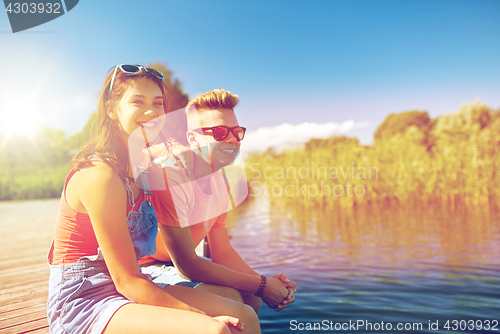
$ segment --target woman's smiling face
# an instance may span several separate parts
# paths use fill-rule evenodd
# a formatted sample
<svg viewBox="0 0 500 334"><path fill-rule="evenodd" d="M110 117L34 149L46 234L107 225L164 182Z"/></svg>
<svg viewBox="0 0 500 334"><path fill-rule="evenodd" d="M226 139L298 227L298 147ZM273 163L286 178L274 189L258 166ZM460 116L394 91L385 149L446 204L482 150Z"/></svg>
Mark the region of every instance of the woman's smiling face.
<svg viewBox="0 0 500 334"><path fill-rule="evenodd" d="M126 143L128 138L134 131L140 127L144 127L147 132L149 138L154 139L163 126L164 118L159 116L164 116L164 110L162 92L159 86L153 81L143 77L135 79L130 79L130 84L117 105L115 110L110 113L110 117L117 120L121 128L122 137Z"/></svg>

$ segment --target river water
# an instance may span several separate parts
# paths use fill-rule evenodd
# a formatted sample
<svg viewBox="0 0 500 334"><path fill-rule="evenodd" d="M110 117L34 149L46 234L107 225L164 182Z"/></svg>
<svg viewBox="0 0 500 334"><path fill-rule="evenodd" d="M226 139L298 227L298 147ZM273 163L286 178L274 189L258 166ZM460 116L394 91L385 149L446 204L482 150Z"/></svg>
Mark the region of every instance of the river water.
<svg viewBox="0 0 500 334"><path fill-rule="evenodd" d="M228 213L228 223L232 244L254 269L268 276L284 272L297 283L296 302L284 311L278 313L264 305L259 313L264 333L354 332L360 333L500 333L500 222L500 211L498 207L457 205L452 207L441 206L413 207L378 206L361 208L354 210L307 210L297 205L274 202L268 198L257 198L245 202ZM41 244L39 261L43 262L53 234L53 223L59 200L44 201L8 202L0 203L1 230L5 242L15 235L8 227L20 224L36 232L36 240ZM21 244L34 245L33 241L24 240Z"/></svg>
<svg viewBox="0 0 500 334"><path fill-rule="evenodd" d="M297 205L274 202L268 198L258 198L242 204L229 213L228 222L233 245L252 267L266 276L284 272L297 283L296 302L287 309L278 313L264 305L259 314L264 333L329 332L387 333L500 333L500 212L497 207L456 205L452 206L403 207L388 206L367 207L354 210L307 210Z"/></svg>

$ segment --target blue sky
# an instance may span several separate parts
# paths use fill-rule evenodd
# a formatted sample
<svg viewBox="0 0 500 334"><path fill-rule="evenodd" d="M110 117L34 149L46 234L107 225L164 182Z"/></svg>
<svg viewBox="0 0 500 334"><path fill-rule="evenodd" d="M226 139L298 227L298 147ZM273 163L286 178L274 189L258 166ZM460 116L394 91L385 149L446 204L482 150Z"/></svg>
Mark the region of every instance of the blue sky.
<svg viewBox="0 0 500 334"><path fill-rule="evenodd" d="M314 0L302 1L205 1L127 0L123 1L82 1L71 11L52 21L24 32L12 34L6 12L0 12L0 60L3 65L0 74L0 134L7 136L17 129L34 133L42 125L63 129L69 136L81 130L95 106L106 71L117 63L141 63L165 61L183 84L184 90L191 96L217 88L229 89L241 97L240 106L236 108L240 123L256 134L259 128L270 128L266 133L285 129L284 137L295 129L281 126L286 122L311 132L301 137L305 140L330 123L330 131L322 132L324 137L346 129L345 134L358 137L364 142L370 142L376 128L388 114L416 109L428 111L432 117L458 110L463 103L474 102L476 97L494 109L500 108L500 1L341 1Z"/></svg>

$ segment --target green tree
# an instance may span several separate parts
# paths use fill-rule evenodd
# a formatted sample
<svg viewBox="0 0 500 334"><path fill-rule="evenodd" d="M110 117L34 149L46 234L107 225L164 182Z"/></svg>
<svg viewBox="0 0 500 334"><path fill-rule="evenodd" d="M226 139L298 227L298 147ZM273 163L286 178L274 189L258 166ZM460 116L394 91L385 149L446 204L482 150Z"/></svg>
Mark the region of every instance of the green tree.
<svg viewBox="0 0 500 334"><path fill-rule="evenodd" d="M388 115L382 123L377 129L374 135L375 140L388 139L397 134L403 134L406 132L407 128L413 125L420 129L425 133L429 130L430 120L428 113L424 111L416 111L410 111L394 114Z"/></svg>
<svg viewBox="0 0 500 334"><path fill-rule="evenodd" d="M87 143L90 137L91 129L92 124L93 124L97 115L94 111L90 116L83 130L70 137L68 141L70 150L72 155L76 154L77 150Z"/></svg>
<svg viewBox="0 0 500 334"><path fill-rule="evenodd" d="M27 135L20 133L16 133L9 138L6 139L2 145L0 152L0 162L3 175L5 173L9 170L19 171L24 170L28 167L40 165L44 163L42 155L35 141Z"/></svg>
<svg viewBox="0 0 500 334"><path fill-rule="evenodd" d="M357 146L359 145L359 141L356 137L352 138L345 136L336 136L325 139L320 139L314 138L305 144L305 151L312 151L320 148L331 149L336 146L343 145L352 145Z"/></svg>
<svg viewBox="0 0 500 334"><path fill-rule="evenodd" d="M69 150L70 148L68 139L64 131L57 129L53 129L46 127L42 127L41 129L34 138L45 165L52 166L57 166L65 164L70 161L70 157Z"/></svg>
<svg viewBox="0 0 500 334"><path fill-rule="evenodd" d="M146 66L156 69L164 74L164 79L163 81L169 90L170 93L169 98L169 107L167 112L171 112L185 107L189 103L189 98L187 94L183 92L181 83L178 78L174 78L174 72L168 68L166 62L156 62L152 63L148 63ZM165 125L165 129L168 135L180 143L186 146L188 145L186 137L187 127L187 121L183 112L177 112L170 115L166 124Z"/></svg>
<svg viewBox="0 0 500 334"><path fill-rule="evenodd" d="M156 69L164 74L164 79L163 81L169 90L170 91L169 102L169 107L167 111L168 112L176 110L183 108L188 104L189 100L188 95L184 92L182 88L182 84L178 78L174 78L174 72L169 69L166 62L153 62L146 65L147 66Z"/></svg>

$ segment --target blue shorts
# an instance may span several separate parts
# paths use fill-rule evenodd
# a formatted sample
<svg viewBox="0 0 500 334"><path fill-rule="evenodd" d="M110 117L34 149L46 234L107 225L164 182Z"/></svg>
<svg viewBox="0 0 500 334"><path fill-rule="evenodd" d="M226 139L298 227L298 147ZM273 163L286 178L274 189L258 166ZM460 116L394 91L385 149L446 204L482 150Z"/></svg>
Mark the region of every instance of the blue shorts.
<svg viewBox="0 0 500 334"><path fill-rule="evenodd" d="M157 285L163 288L169 285L178 285L194 288L203 283L197 282L193 282L183 277L179 274L177 270L171 262L164 262L156 261L151 263L145 264L140 267L142 273Z"/></svg>
<svg viewBox="0 0 500 334"><path fill-rule="evenodd" d="M77 332L94 333L101 333L115 312L122 306L132 302L118 293L110 275L103 261L93 261L87 258L82 258L76 263L51 267L51 276L49 282L49 289L48 312L52 333L73 333ZM154 263L141 268L142 273L160 287L164 288L169 285L179 285L194 288L202 283L192 282L180 276L173 265Z"/></svg>

